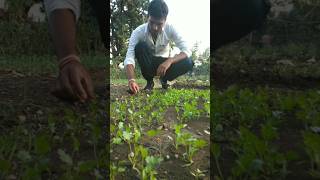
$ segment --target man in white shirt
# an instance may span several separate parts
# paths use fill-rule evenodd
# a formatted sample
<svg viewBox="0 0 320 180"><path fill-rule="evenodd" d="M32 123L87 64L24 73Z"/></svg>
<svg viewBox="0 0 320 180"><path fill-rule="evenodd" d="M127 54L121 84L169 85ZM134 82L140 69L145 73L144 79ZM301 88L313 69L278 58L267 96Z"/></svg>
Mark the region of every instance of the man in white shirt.
<svg viewBox="0 0 320 180"><path fill-rule="evenodd" d="M163 0L154 0L149 4L148 11L148 22L137 27L132 33L129 41L129 45L124 63L128 79L129 93L135 94L139 92L139 87L134 78L135 57L140 66L143 77L147 80L147 84L144 89L147 90L152 90L154 85L153 80L154 76L160 76L160 79L163 89L167 89L168 87L167 81L171 81L179 76L188 72L193 68L193 62L190 58L191 52L186 42L175 29L171 24L165 22L168 14L168 8L166 4ZM173 57L169 57L170 47L169 43L170 41L174 42L181 52Z"/></svg>

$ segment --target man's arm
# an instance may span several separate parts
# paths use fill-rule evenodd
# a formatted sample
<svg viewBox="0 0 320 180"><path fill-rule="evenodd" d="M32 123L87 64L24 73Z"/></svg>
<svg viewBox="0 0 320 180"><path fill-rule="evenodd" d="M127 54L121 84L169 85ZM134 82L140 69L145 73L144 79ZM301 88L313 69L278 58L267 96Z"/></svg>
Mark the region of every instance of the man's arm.
<svg viewBox="0 0 320 180"><path fill-rule="evenodd" d="M186 53L184 52L180 52L180 53L174 56L175 57L170 57L164 62L160 65L159 66L157 70L157 75L160 76L164 76L171 65L176 63L188 57Z"/></svg>
<svg viewBox="0 0 320 180"><path fill-rule="evenodd" d="M134 66L132 64L128 64L126 67L126 72L128 80L128 85L132 93L135 94L139 92L139 87L137 83L135 82L134 73Z"/></svg>
<svg viewBox="0 0 320 180"><path fill-rule="evenodd" d="M187 43L182 37L171 24L170 26L169 33L171 38L180 50L181 52L173 57L168 58L168 59L159 66L157 70L157 75L160 76L164 76L166 72L172 64L174 64L190 56L191 56L191 52L187 44Z"/></svg>
<svg viewBox="0 0 320 180"><path fill-rule="evenodd" d="M187 58L188 57L186 53L184 52L180 52L180 53L171 58L171 64L174 64L182 60L183 59ZM168 59L170 59L169 57Z"/></svg>
<svg viewBox="0 0 320 180"><path fill-rule="evenodd" d="M82 64L81 64L77 55L76 46L76 19L73 13L68 9L57 9L50 13L49 20L49 26L51 34L53 39L54 45L59 62L59 75L56 84L55 88L52 92L52 94L59 98L65 99L85 101L94 97L94 93L91 78L89 74Z"/></svg>
<svg viewBox="0 0 320 180"><path fill-rule="evenodd" d="M129 40L128 51L127 49L126 57L124 61L124 65L126 70L126 74L128 79L128 85L131 92L135 94L138 93L139 89L139 87L134 78L135 78L134 67L135 69L135 62L134 60L135 56L135 52L134 50L136 45L139 41L141 33L139 27L133 31Z"/></svg>
<svg viewBox="0 0 320 180"><path fill-rule="evenodd" d="M133 79L134 79L134 66L132 64L128 64L126 67L126 72L128 80Z"/></svg>

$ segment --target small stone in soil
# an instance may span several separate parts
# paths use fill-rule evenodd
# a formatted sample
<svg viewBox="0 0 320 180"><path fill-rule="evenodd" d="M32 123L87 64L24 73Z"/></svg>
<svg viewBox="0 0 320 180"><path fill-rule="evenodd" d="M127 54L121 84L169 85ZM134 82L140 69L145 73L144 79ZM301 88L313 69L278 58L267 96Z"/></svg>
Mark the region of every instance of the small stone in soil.
<svg viewBox="0 0 320 180"><path fill-rule="evenodd" d="M44 113L40 110L39 109L36 113L39 115L42 115Z"/></svg>
<svg viewBox="0 0 320 180"><path fill-rule="evenodd" d="M168 155L165 156L167 157L165 158L170 159L170 156Z"/></svg>
<svg viewBox="0 0 320 180"><path fill-rule="evenodd" d="M134 157L134 153L132 151L129 155L130 157Z"/></svg>
<svg viewBox="0 0 320 180"><path fill-rule="evenodd" d="M14 180L18 178L16 176L12 174L13 175L9 175L7 178L7 179L12 180Z"/></svg>
<svg viewBox="0 0 320 180"><path fill-rule="evenodd" d="M204 130L205 133L209 135L210 135L210 132L206 130Z"/></svg>
<svg viewBox="0 0 320 180"><path fill-rule="evenodd" d="M178 154L177 154L175 154L175 158L177 158L178 160L179 156Z"/></svg>
<svg viewBox="0 0 320 180"><path fill-rule="evenodd" d="M26 120L26 116L24 115L19 115L18 118L21 122L25 122Z"/></svg>

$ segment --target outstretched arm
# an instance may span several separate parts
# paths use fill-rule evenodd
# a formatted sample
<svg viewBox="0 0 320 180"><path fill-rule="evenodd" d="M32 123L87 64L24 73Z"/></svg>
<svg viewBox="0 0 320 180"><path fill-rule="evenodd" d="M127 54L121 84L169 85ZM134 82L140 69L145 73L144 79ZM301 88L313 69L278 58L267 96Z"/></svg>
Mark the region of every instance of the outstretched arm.
<svg viewBox="0 0 320 180"><path fill-rule="evenodd" d="M59 62L59 75L56 84L56 86L52 93L57 97L60 98L74 101L75 100L85 101L94 97L93 88L92 82L89 74L81 63L78 57L76 49L76 19L74 15L71 10L67 9L56 9L49 14L49 26L55 49Z"/></svg>
<svg viewBox="0 0 320 180"><path fill-rule="evenodd" d="M128 64L126 67L126 72L128 80L128 85L132 93L133 92L135 94L139 92L139 87L137 83L135 82L134 75L134 66L132 64Z"/></svg>

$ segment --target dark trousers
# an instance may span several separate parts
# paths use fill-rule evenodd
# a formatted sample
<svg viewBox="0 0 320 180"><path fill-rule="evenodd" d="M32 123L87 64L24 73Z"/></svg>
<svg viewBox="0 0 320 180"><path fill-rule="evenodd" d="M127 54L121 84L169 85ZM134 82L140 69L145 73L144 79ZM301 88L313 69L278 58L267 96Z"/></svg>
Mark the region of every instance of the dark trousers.
<svg viewBox="0 0 320 180"><path fill-rule="evenodd" d="M109 36L107 37L107 27L109 22L107 12L107 7L109 7L106 0L91 0L89 1L94 11L98 22L101 35L102 41L103 42L106 49L110 48L109 47L109 44L106 43L109 42Z"/></svg>
<svg viewBox="0 0 320 180"><path fill-rule="evenodd" d="M135 56L141 69L141 72L143 76L147 81L151 81L156 74L158 66L166 60L167 58L153 56L150 47L144 42L139 42L135 47ZM171 81L178 77L179 76L184 74L193 69L193 62L190 58L186 58L174 64L172 64L166 72L165 76L161 77L165 82L167 80Z"/></svg>

